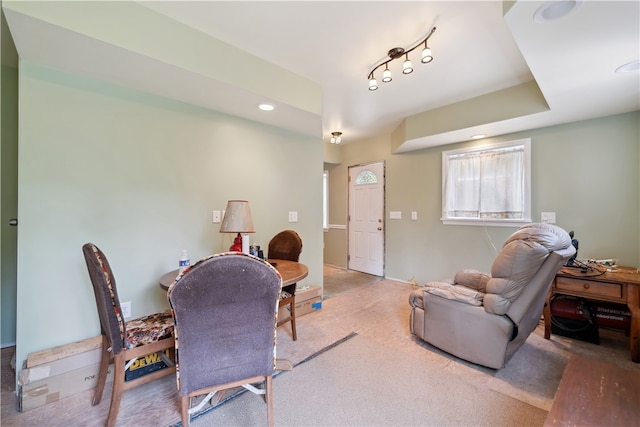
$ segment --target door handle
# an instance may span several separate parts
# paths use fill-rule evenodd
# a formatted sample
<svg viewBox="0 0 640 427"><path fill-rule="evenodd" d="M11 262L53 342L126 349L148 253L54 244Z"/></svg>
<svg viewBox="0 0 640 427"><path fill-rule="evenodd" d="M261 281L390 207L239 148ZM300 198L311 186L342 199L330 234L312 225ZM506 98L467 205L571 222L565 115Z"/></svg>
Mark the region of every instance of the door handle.
<svg viewBox="0 0 640 427"><path fill-rule="evenodd" d="M9 225L12 226L17 226L18 224L18 219L16 218L12 219L9 220Z"/></svg>
<svg viewBox="0 0 640 427"><path fill-rule="evenodd" d="M378 227L377 230L380 231L382 230L382 227Z"/></svg>

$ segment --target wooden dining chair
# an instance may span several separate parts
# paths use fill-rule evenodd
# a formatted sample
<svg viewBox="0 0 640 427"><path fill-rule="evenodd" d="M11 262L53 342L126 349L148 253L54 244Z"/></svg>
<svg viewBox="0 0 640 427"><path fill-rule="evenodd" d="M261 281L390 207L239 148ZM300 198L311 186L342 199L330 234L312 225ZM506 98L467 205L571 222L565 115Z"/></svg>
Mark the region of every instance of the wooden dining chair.
<svg viewBox="0 0 640 427"><path fill-rule="evenodd" d="M298 262L303 245L301 237L293 230L284 230L275 235L270 241L268 245L268 259L278 259L294 261ZM291 322L293 340L297 341L297 334L295 320L295 295L297 284L295 283L283 287L279 302L279 308L284 309L288 311L287 316L278 321L278 326L286 323Z"/></svg>
<svg viewBox="0 0 640 427"><path fill-rule="evenodd" d="M101 250L92 243L86 243L82 248L95 296L101 326L102 344L102 351L97 384L92 403L93 407L100 403L106 382L109 365L113 357L113 385L110 406L106 426L115 426L123 392L175 372L175 363L169 358L163 358L168 367L156 371L125 382L125 374L127 367L127 362L132 363L138 358L158 352L162 354L169 348L172 355L175 343L173 335L174 326L170 311L153 314L124 322L114 276L107 259Z"/></svg>
<svg viewBox="0 0 640 427"><path fill-rule="evenodd" d="M192 266L169 287L168 298L175 321L177 384L180 400L182 426L187 427L192 413L196 412L220 391L241 386L257 394L263 394L267 404L267 417L269 426L274 424L272 388L272 376L275 369L276 329L278 298L282 285L282 279L278 271L265 261L242 253L230 252L210 256L199 261ZM206 395L195 408L191 408L191 397ZM260 389L252 384L264 384Z"/></svg>

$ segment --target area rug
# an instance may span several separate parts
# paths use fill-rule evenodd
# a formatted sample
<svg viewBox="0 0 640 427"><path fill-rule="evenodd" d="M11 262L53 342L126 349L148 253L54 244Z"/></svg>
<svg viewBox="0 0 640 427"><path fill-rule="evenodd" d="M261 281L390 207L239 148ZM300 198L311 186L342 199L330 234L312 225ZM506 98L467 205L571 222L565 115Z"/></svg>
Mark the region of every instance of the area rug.
<svg viewBox="0 0 640 427"><path fill-rule="evenodd" d="M274 380L275 424L279 426L541 426L548 412L488 388L479 388L458 375L448 373L406 354L356 334L352 334L315 354L288 371L278 374ZM267 423L266 405L262 397L246 391L198 416L190 424L195 427L212 426L244 426L263 425Z"/></svg>

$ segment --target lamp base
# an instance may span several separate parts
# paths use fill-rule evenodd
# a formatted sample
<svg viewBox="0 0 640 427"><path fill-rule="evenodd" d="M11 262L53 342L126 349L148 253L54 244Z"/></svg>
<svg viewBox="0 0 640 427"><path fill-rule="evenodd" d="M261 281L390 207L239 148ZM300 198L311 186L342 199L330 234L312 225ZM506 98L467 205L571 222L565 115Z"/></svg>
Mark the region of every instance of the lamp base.
<svg viewBox="0 0 640 427"><path fill-rule="evenodd" d="M242 252L242 238L241 233L238 233L234 240L234 241L229 250L233 252Z"/></svg>

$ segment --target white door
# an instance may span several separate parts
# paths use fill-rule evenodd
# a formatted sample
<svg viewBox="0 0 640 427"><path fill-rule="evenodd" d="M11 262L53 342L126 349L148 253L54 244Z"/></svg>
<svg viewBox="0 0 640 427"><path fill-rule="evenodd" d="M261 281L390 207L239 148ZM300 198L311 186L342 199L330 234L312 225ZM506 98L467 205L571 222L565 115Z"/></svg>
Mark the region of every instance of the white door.
<svg viewBox="0 0 640 427"><path fill-rule="evenodd" d="M349 167L349 205L348 228L348 268L377 276L384 276L384 162L378 162L369 164Z"/></svg>

